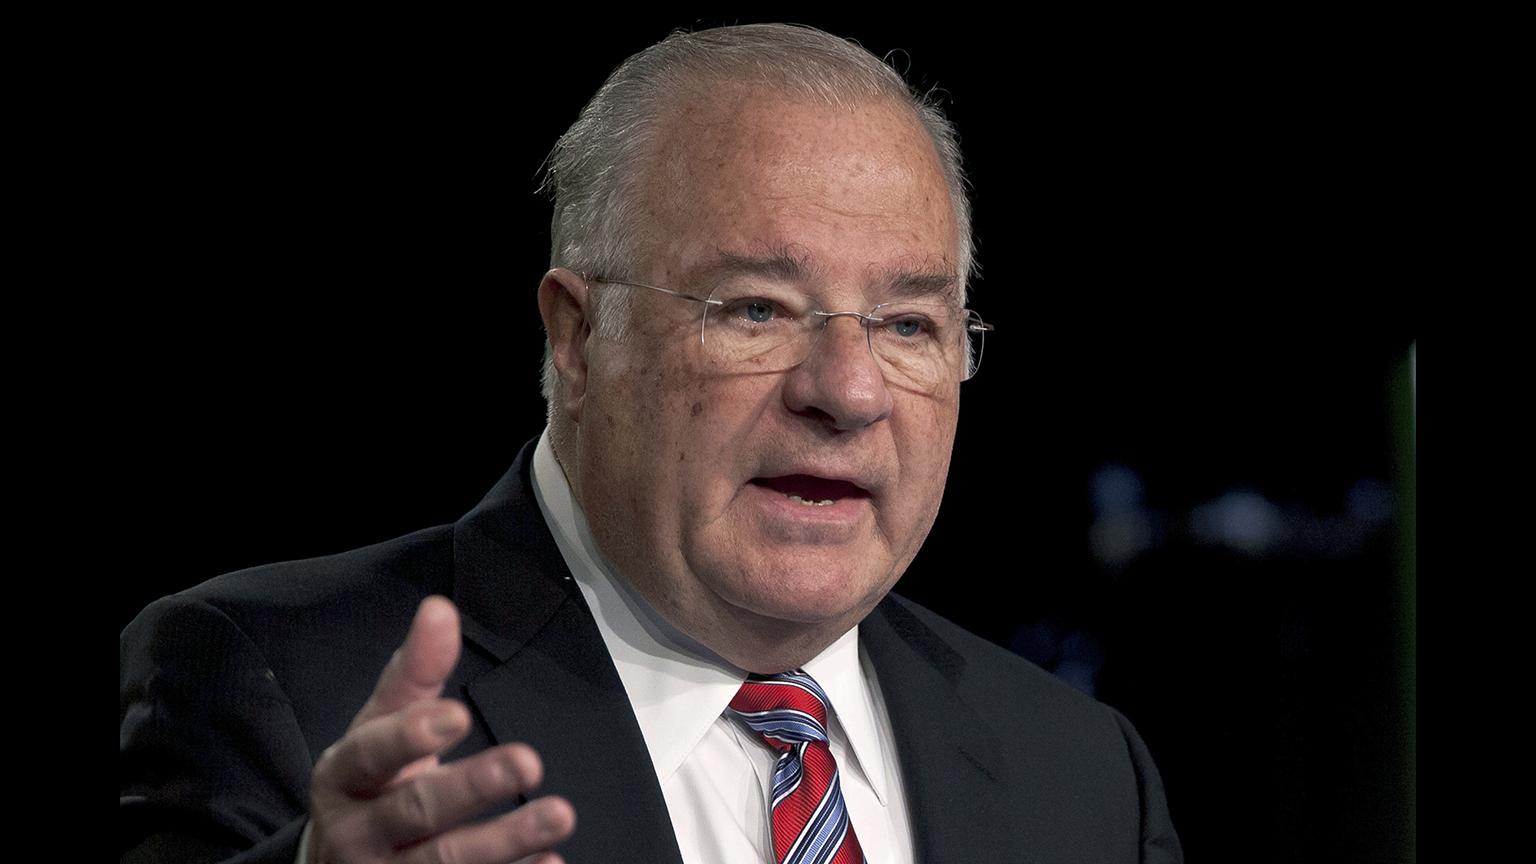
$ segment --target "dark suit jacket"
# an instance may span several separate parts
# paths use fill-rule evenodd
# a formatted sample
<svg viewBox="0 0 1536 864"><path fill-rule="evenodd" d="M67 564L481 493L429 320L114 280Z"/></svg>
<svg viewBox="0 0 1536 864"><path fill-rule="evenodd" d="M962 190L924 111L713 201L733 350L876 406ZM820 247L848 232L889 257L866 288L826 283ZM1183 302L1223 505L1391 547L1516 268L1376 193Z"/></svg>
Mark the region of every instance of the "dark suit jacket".
<svg viewBox="0 0 1536 864"><path fill-rule="evenodd" d="M292 861L305 820L311 767L325 748L340 738L406 632L420 599L435 592L452 598L460 609L464 642L460 661L444 693L466 702L474 719L469 737L447 759L518 739L537 748L547 768L543 792L565 795L578 811L578 828L561 850L571 863L680 861L663 797L617 672L532 496L530 444L498 485L462 520L358 551L232 573L150 605L121 634L121 843L124 861ZM919 860L926 862L1169 862L1182 860L1155 766L1127 720L1021 659L896 596L888 596L861 625L861 639L877 671L896 739Z"/></svg>

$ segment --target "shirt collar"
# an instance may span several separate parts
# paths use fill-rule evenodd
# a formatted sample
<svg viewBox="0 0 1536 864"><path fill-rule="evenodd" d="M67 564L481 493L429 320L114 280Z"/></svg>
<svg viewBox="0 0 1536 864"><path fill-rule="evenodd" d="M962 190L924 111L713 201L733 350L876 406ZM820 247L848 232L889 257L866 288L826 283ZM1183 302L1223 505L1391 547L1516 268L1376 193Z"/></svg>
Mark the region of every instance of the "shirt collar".
<svg viewBox="0 0 1536 864"><path fill-rule="evenodd" d="M547 427L536 445L531 473L535 496L559 548L588 605L628 695L658 777L664 782L680 767L734 697L747 674L666 622L621 578L598 547L561 467L555 457ZM860 660L856 625L803 667L817 681L832 703L833 713L879 800L886 801L886 773L875 720L873 700Z"/></svg>

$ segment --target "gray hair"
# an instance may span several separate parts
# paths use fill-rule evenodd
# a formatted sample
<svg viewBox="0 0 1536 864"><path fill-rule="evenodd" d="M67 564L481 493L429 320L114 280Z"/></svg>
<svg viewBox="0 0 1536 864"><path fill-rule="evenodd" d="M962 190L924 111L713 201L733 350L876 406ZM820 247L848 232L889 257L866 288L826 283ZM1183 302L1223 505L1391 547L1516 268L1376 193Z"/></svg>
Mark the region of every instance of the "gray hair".
<svg viewBox="0 0 1536 864"><path fill-rule="evenodd" d="M660 42L630 57L609 76L547 158L542 188L554 201L551 229L551 266L589 273L625 275L639 257L646 238L645 221L638 217L644 174L668 109L684 103L688 95L705 96L704 87L724 81L762 86L834 107L887 97L910 107L930 136L938 153L958 229L960 293L962 302L974 259L969 210L957 134L930 94L912 91L901 74L855 43L809 27L783 24L754 24L672 34ZM594 327L604 338L623 339L631 291L594 294ZM553 422L557 376L547 341L541 383Z"/></svg>

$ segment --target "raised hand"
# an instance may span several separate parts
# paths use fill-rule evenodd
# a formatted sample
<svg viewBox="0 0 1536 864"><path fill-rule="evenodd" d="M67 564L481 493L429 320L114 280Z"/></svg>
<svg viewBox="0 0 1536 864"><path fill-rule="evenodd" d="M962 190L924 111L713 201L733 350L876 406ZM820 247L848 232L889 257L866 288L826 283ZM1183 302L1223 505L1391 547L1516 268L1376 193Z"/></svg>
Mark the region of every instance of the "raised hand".
<svg viewBox="0 0 1536 864"><path fill-rule="evenodd" d="M373 693L340 740L321 755L312 776L309 864L347 864L388 861L414 864L503 862L548 852L534 859L542 864L561 860L548 849L572 834L576 815L567 800L552 796L534 800L503 816L480 822L469 821L488 808L536 789L543 775L537 752L523 743L503 745L444 766L437 755L461 740L469 731L470 715L462 703L441 697L443 685L457 662L460 644L458 612L447 598L432 596L422 601L405 641L382 672Z"/></svg>

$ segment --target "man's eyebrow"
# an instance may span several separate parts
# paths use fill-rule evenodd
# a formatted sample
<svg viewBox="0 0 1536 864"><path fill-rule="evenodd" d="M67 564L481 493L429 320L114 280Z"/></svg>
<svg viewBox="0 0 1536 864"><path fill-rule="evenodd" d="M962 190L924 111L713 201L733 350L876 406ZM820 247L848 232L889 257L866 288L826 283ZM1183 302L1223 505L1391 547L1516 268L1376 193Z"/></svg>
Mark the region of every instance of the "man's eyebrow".
<svg viewBox="0 0 1536 864"><path fill-rule="evenodd" d="M781 282L805 284L815 282L823 269L806 256L795 254L787 249L777 249L763 255L748 255L719 251L716 258L697 270L691 281L713 284L725 279L741 277L757 277ZM941 295L947 298L956 295L957 277L948 268L918 271L892 270L880 274L873 281L887 296L899 298L915 298Z"/></svg>
<svg viewBox="0 0 1536 864"><path fill-rule="evenodd" d="M881 282L886 285L891 296L903 298L915 298L940 295L950 298L956 294L957 278L953 272L945 271L928 271L926 272L889 272Z"/></svg>
<svg viewBox="0 0 1536 864"><path fill-rule="evenodd" d="M812 280L821 269L804 256L794 254L782 248L763 255L744 255L720 250L714 259L705 264L693 274L691 280L706 284L712 284L728 278L755 277L782 282L802 283Z"/></svg>

